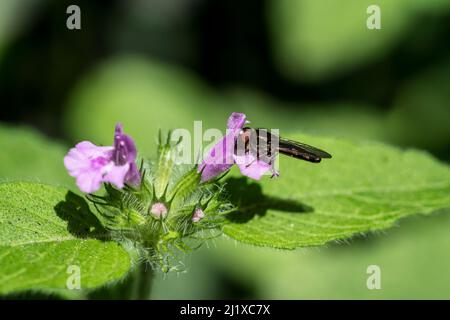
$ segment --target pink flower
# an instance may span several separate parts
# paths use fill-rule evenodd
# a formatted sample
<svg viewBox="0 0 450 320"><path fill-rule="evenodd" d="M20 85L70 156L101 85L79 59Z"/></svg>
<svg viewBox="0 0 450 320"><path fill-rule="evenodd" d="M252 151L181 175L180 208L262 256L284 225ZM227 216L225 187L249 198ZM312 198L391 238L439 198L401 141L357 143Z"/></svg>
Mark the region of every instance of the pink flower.
<svg viewBox="0 0 450 320"><path fill-rule="evenodd" d="M261 160L256 158L256 156L248 153L241 156L235 155L234 157L237 164L242 174L255 180L259 180L264 174L272 168L272 164L267 163Z"/></svg>
<svg viewBox="0 0 450 320"><path fill-rule="evenodd" d="M207 181L230 169L235 164L237 164L242 174L258 181L268 170L272 170L272 164L263 161L259 159L253 153L236 152L235 146L244 126L249 121L246 121L246 115L242 113L237 113L233 112L229 118L227 124L227 134L211 149L207 158L201 164L198 169L202 174L201 179L203 181ZM273 175L278 175L275 171Z"/></svg>
<svg viewBox="0 0 450 320"><path fill-rule="evenodd" d="M192 217L192 221L195 223L198 222L205 217L205 215L201 208L196 208Z"/></svg>
<svg viewBox="0 0 450 320"><path fill-rule="evenodd" d="M159 202L158 202L156 203L155 203L151 206L150 211L157 219L162 219L166 217L168 212L167 208L163 203Z"/></svg>
<svg viewBox="0 0 450 320"><path fill-rule="evenodd" d="M117 124L115 129L114 146L106 147L97 146L88 141L84 141L77 144L74 148L70 149L64 160L64 164L70 175L76 178L76 182L81 191L87 193L91 193L98 190L103 182L108 182L113 184L120 189L126 184L139 185L141 180L139 171L135 163L137 152L134 142L131 137L123 133L121 124Z"/></svg>

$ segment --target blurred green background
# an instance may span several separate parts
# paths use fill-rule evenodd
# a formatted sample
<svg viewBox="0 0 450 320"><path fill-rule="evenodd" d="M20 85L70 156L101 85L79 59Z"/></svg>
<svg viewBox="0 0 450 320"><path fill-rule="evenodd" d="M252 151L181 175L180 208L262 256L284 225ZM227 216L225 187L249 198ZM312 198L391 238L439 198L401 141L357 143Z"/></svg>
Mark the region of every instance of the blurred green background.
<svg viewBox="0 0 450 320"><path fill-rule="evenodd" d="M192 128L194 120L203 120L203 127L224 128L226 117L233 111L245 112L256 127L279 128L284 136L300 131L315 134L384 141L398 146L426 149L444 162L450 159L450 0L272 0L260 1L154 0L118 1L2 0L0 4L0 179L26 179L72 185L62 166L49 168L50 158L59 159L73 143L86 138L99 144L111 144L113 125L119 120L136 140L141 154L153 156L158 128ZM244 298L289 299L322 298L450 298L450 216L437 214L431 217L417 217L401 222L401 226L382 233L354 239L348 243L286 252L236 244L233 240L217 239L185 258L188 272L157 276L151 298L181 298L185 299ZM382 290L368 290L366 268L372 264L380 265L382 272ZM381 31L366 28L367 6L377 3L381 9ZM81 30L68 30L66 9L72 3L81 7Z"/></svg>

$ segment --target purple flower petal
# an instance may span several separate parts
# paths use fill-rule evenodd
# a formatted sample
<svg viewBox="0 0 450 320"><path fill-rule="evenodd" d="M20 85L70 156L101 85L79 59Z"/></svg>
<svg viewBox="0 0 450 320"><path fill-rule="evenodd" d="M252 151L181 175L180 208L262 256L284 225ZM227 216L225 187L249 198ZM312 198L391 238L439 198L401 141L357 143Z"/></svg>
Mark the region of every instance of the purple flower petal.
<svg viewBox="0 0 450 320"><path fill-rule="evenodd" d="M95 145L88 141L83 141L75 146L75 148L70 149L68 154L65 156L64 161L65 166L71 176L76 177L77 185L82 192L90 193L99 189L102 181L102 178L105 173L110 162L111 153L113 149L112 147L100 147Z"/></svg>
<svg viewBox="0 0 450 320"><path fill-rule="evenodd" d="M91 160L99 158L100 159L108 159L113 149L112 147L99 147L95 145L88 141L84 141L77 144L74 148L70 149L68 154L64 159L65 165L68 170L70 175L76 176L78 172L84 171L91 166Z"/></svg>
<svg viewBox="0 0 450 320"><path fill-rule="evenodd" d="M88 141L84 141L76 145L75 148L70 149L64 160L64 164L71 176L76 177L77 185L82 192L89 193L97 191L101 186L101 182L108 182L113 184L119 188L123 188L125 183L129 183L133 185L139 185L141 181L140 173L135 163L137 152L135 145L131 137L122 133L122 125L118 124L115 130L114 147L103 147L97 146Z"/></svg>
<svg viewBox="0 0 450 320"><path fill-rule="evenodd" d="M247 154L242 156L235 156L235 160L242 174L253 179L258 180L268 171L271 169L271 164L262 161L257 159L253 154Z"/></svg>
<svg viewBox="0 0 450 320"><path fill-rule="evenodd" d="M199 168L199 172L203 173L202 174L201 178L201 182L204 182L216 177L222 173L228 170L233 166L231 165L206 165L202 164Z"/></svg>
<svg viewBox="0 0 450 320"><path fill-rule="evenodd" d="M76 183L79 189L83 192L88 193L92 193L100 189L102 181L102 175L101 173L97 171L98 172L86 172L79 174L76 178Z"/></svg>
<svg viewBox="0 0 450 320"><path fill-rule="evenodd" d="M227 129L232 130L235 134L239 134L239 133L242 129L246 121L246 115L242 113L239 113L233 112L230 116L227 122Z"/></svg>
<svg viewBox="0 0 450 320"><path fill-rule="evenodd" d="M235 140L235 135L231 133L221 139L210 151L208 156L202 163L199 167L199 169L202 173L201 181L207 181L219 175L232 167L234 160L233 156Z"/></svg>
<svg viewBox="0 0 450 320"><path fill-rule="evenodd" d="M104 176L103 178L103 182L108 182L113 184L121 190L124 186L125 182L125 178L129 170L130 165L127 162L126 164L122 166L112 165Z"/></svg>
<svg viewBox="0 0 450 320"><path fill-rule="evenodd" d="M202 173L201 182L207 181L217 176L231 168L234 163L234 157L233 157L236 140L245 123L246 119L245 114L233 112L230 116L227 123L227 135L220 140L210 151L208 157L203 161L198 170Z"/></svg>
<svg viewBox="0 0 450 320"><path fill-rule="evenodd" d="M126 183L127 183L134 186L139 186L141 182L141 175L139 171L135 162L134 161L129 163L129 169L125 178Z"/></svg>
<svg viewBox="0 0 450 320"><path fill-rule="evenodd" d="M116 165L123 165L127 163L134 162L136 158L137 154L137 150L134 143L133 139L129 136L123 133L123 126L119 122L116 126L115 130L114 145L114 149L113 158Z"/></svg>
<svg viewBox="0 0 450 320"><path fill-rule="evenodd" d="M128 170L125 175L123 181L130 184L135 186L139 185L141 181L141 177L138 169L135 162L137 155L137 149L133 140L131 137L123 133L123 128L122 124L118 123L115 129L114 145L113 160L117 166L123 166L128 163Z"/></svg>

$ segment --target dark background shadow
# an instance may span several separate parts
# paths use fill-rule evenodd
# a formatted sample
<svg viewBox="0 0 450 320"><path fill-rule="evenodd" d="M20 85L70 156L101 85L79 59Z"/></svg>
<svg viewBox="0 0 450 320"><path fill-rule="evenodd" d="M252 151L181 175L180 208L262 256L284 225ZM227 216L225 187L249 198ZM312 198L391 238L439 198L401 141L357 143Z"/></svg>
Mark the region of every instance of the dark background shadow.
<svg viewBox="0 0 450 320"><path fill-rule="evenodd" d="M310 213L314 211L313 208L297 201L268 196L263 194L261 185L255 182L250 182L250 180L244 177L239 178L231 178L227 179L225 188L230 197L229 200L235 206L239 208L239 211L231 213L226 216L228 220L234 223L244 223L251 219L256 215L260 216L264 216L269 208L280 211L299 213Z"/></svg>
<svg viewBox="0 0 450 320"><path fill-rule="evenodd" d="M58 203L54 208L57 215L63 220L68 222L67 228L70 233L77 237L88 238L94 238L102 240L108 240L107 232L101 224L99 220L91 210L88 204L84 198L70 191L68 191L65 197L65 200Z"/></svg>

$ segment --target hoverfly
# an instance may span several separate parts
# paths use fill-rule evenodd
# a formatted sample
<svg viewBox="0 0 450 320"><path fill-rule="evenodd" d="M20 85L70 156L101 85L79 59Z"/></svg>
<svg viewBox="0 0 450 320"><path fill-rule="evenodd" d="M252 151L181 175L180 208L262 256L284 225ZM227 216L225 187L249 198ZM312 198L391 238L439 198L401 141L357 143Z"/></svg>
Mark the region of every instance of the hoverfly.
<svg viewBox="0 0 450 320"><path fill-rule="evenodd" d="M260 160L273 166L276 155L279 153L295 158L315 163L319 163L322 159L333 158L330 154L325 151L309 145L295 141L284 139L270 132L266 129L255 129L248 127L244 127L239 136L235 148L235 154L241 154L243 153L256 155L256 159ZM273 171L274 175L278 175L274 169Z"/></svg>

